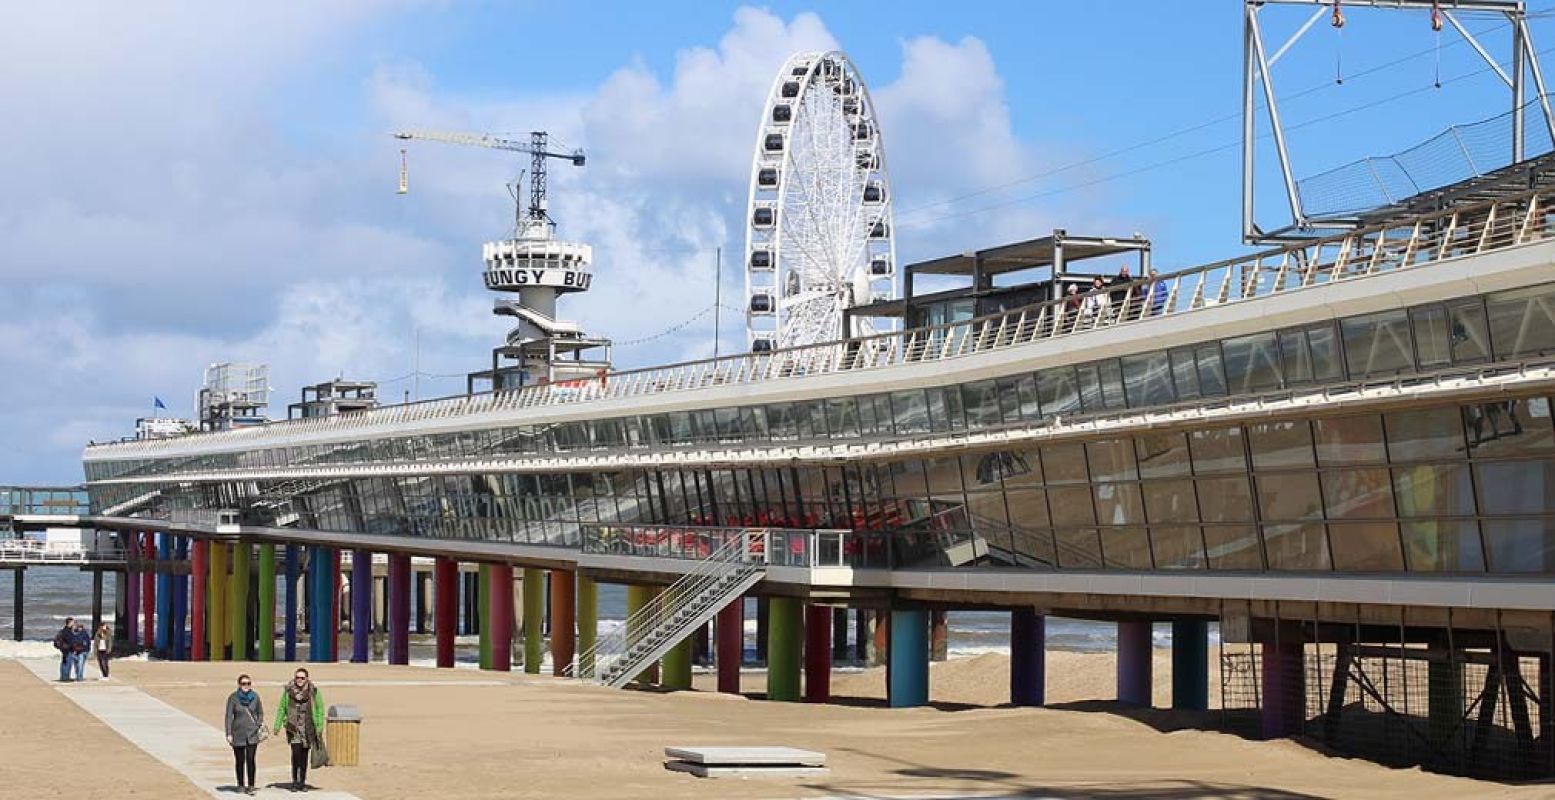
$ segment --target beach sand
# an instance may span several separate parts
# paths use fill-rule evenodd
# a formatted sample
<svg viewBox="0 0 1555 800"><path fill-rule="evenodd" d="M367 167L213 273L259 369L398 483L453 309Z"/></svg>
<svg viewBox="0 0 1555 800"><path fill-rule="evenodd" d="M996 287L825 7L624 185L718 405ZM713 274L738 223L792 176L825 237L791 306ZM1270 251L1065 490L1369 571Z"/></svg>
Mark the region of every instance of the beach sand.
<svg viewBox="0 0 1555 800"><path fill-rule="evenodd" d="M1055 652L1048 655L1049 700L1061 708L1023 709L999 707L1007 695L1008 658L992 654L934 665L931 680L933 708L882 708L883 669L835 675L839 703L825 706L770 702L703 692L617 691L545 677L377 665L309 665L328 702L353 704L362 709L361 766L319 769L309 783L374 799L552 797L649 798L773 798L1036 793L1054 797L1247 798L1354 797L1411 798L1548 797L1555 793L1549 786L1518 787L1391 769L1356 760L1328 757L1292 741L1257 742L1201 730L1162 731L1188 719L1160 710L1133 718L1102 702L1113 690L1113 659L1107 654ZM85 775L101 775L99 753L116 779L146 790L167 784L170 772L91 723L47 685L13 665L4 665L8 726L0 743L37 759L59 758L54 717L67 713L84 741L79 763L94 765ZM125 662L115 675L219 728L223 703L238 672L252 673L271 712L291 665ZM812 779L700 779L664 770L662 749L673 745L789 745L827 753L832 774ZM261 785L286 778L287 748L273 740L260 748ZM52 784L44 766L4 779L21 797ZM745 674L747 692L760 689L760 673ZM1156 683L1170 685L1165 672L1157 672Z"/></svg>

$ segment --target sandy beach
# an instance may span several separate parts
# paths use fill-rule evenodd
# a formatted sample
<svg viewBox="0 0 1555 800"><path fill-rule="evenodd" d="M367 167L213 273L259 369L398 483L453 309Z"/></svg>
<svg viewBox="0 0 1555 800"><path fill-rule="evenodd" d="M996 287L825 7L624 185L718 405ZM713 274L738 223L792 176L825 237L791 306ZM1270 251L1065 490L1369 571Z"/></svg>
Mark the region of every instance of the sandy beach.
<svg viewBox="0 0 1555 800"><path fill-rule="evenodd" d="M616 691L545 677L377 665L311 665L329 703L354 703L364 712L360 766L319 769L309 782L376 800L434 797L769 798L1036 794L1055 797L1248 798L1360 797L1433 798L1555 796L1555 788L1484 783L1326 756L1293 741L1255 742L1222 733L1170 729L1192 721L1161 711L1126 716L1100 700L1111 695L1113 663L1108 654L1049 653L1049 702L1057 707L1033 709L1002 708L1009 661L995 654L934 665L932 708L882 708L883 670L836 674L837 703L824 706L771 702L704 692ZM93 796L88 785L59 787L62 744L85 780L111 775L120 796L200 797L171 769L149 758L15 662L0 662L0 689L8 699L0 720L0 747L7 753L0 782L5 797ZM267 703L273 703L292 667L284 664L199 664L127 661L118 664L112 684L131 684L217 728L236 673L253 674ZM662 766L665 745L793 745L828 753L832 772L819 780L705 780L666 771ZM287 749L272 741L259 749L260 785L286 779ZM760 691L761 674L746 674L747 691ZM64 691L90 692L105 684L86 683ZM1170 683L1158 672L1157 687Z"/></svg>

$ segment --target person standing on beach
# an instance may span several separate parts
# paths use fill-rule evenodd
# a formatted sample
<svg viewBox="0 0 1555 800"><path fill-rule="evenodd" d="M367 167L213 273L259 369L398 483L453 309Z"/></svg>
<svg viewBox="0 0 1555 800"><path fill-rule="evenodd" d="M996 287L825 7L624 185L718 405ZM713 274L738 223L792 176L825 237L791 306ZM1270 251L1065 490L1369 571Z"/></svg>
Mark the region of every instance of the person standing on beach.
<svg viewBox="0 0 1555 800"><path fill-rule="evenodd" d="M112 634L110 626L104 621L99 627L93 639L93 649L95 653L102 680L108 680L110 672L109 664L112 648Z"/></svg>
<svg viewBox="0 0 1555 800"><path fill-rule="evenodd" d="M74 628L74 618L67 617L62 628L57 633L53 640L53 645L61 654L61 659L59 680L64 683L71 680L71 669L74 662L73 647L72 641Z"/></svg>
<svg viewBox="0 0 1555 800"><path fill-rule="evenodd" d="M252 678L244 673L238 677L238 689L227 698L225 717L225 728L226 738L233 751L238 790L252 795L257 791L255 782L257 746L265 737L262 702L252 687Z"/></svg>
<svg viewBox="0 0 1555 800"><path fill-rule="evenodd" d="M71 643L74 678L77 682L84 681L85 662L92 645L92 636L78 620L73 627L71 637Z"/></svg>
<svg viewBox="0 0 1555 800"><path fill-rule="evenodd" d="M313 750L317 748L324 757L322 761L327 762L327 752L323 750L324 709L321 693L311 682L307 669L298 668L291 683L283 689L274 729L278 733L284 728L291 750L293 790L307 791L306 778Z"/></svg>

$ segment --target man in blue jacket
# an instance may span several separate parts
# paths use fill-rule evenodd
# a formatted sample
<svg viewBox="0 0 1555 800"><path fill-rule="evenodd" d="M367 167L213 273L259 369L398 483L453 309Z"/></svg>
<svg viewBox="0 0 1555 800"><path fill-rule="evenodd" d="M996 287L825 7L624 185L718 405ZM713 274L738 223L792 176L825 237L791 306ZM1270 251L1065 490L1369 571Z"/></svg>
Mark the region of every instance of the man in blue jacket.
<svg viewBox="0 0 1555 800"><path fill-rule="evenodd" d="M70 673L74 660L72 639L74 631L74 618L67 618L63 626L56 634L53 640L53 645L61 654L60 675L59 680L63 682L71 681Z"/></svg>
<svg viewBox="0 0 1555 800"><path fill-rule="evenodd" d="M91 636L82 623L75 621L72 631L70 640L75 681L84 681L84 672L86 660L91 647Z"/></svg>

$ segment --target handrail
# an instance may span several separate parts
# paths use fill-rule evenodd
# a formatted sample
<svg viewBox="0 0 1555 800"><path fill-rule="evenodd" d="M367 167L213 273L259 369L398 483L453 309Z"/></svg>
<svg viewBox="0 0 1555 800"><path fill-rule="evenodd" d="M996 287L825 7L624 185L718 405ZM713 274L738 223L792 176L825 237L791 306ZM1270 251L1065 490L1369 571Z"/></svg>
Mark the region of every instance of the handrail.
<svg viewBox="0 0 1555 800"><path fill-rule="evenodd" d="M1549 233L1543 210L1555 193L1545 189L1442 211L1217 262L966 321L783 349L609 373L599 377L385 407L341 416L275 422L264 426L165 439L89 446L86 460L121 460L190 450L194 446L250 442L255 447L276 446L275 435L335 430L346 432L456 416L472 417L518 410L862 370L948 359L1085 333L1151 318L1188 314L1215 306L1260 298L1486 252L1541 239Z"/></svg>

